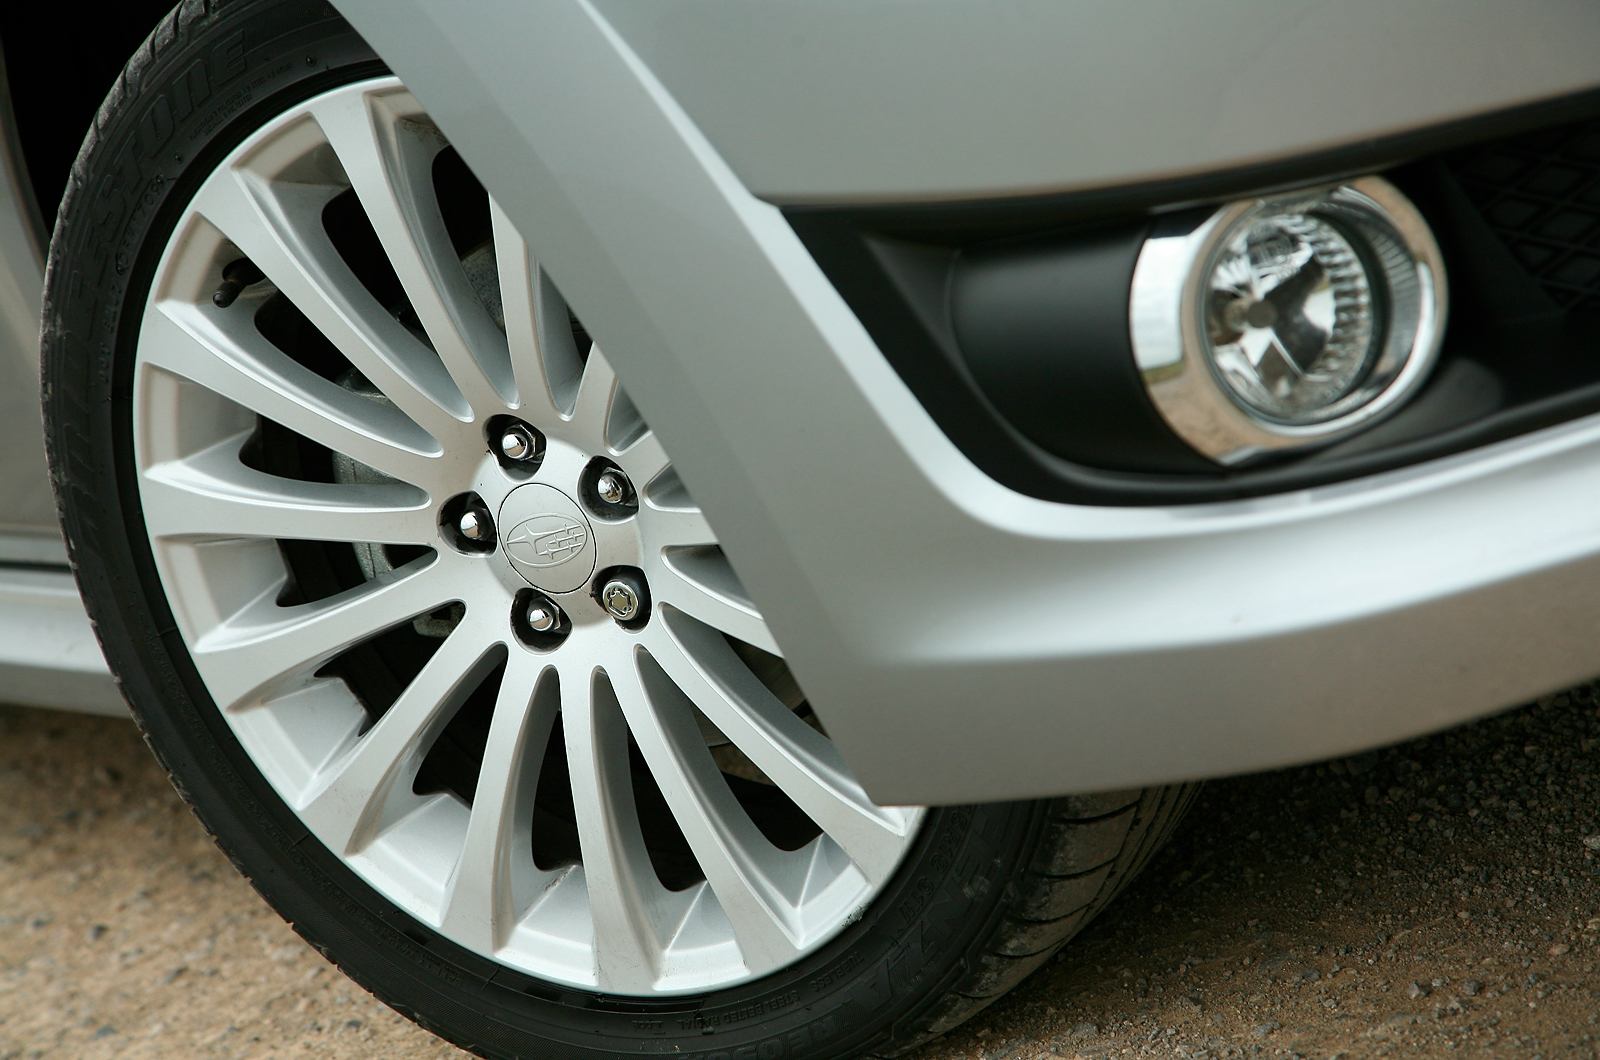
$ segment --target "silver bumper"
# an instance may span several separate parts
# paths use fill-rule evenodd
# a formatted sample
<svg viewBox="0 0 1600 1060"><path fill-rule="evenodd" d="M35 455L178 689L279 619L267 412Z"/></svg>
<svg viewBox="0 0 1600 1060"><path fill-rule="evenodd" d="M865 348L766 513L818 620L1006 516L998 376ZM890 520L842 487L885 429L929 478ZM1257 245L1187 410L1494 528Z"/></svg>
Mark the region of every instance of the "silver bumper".
<svg viewBox="0 0 1600 1060"><path fill-rule="evenodd" d="M977 471L929 420L774 207L758 199L616 29L582 1L529 5L508 0L339 0L338 5L414 90L528 238L670 450L832 735L877 800L938 803L1031 796L1245 771L1342 753L1439 728L1600 672L1600 422L1584 421L1403 472L1268 499L1170 510L1084 508L1038 501L1007 490ZM1600 82L1599 26L1591 8L1547 3L1529 24L1588 37L1581 57L1564 59L1564 86ZM1546 67L1510 58L1495 96L1508 103L1551 90ZM1458 116L1492 101L1433 94L1429 121ZM1374 11L1376 4L1305 4L1306 11ZM1384 81L1368 52L1350 74ZM1379 49L1403 88L1400 52ZM1191 156L1186 142L1171 140L1168 162ZM1083 173L1062 169L1058 187L1078 183Z"/></svg>

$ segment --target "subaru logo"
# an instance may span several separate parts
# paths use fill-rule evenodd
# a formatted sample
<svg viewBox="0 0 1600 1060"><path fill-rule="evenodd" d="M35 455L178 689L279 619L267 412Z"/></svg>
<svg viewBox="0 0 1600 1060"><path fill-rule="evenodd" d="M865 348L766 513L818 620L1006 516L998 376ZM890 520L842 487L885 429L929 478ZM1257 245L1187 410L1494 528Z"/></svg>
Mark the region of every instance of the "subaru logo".
<svg viewBox="0 0 1600 1060"><path fill-rule="evenodd" d="M505 548L512 560L522 566L541 568L559 565L583 551L588 539L588 532L585 526L567 516L555 514L540 514L524 520L514 527L505 542Z"/></svg>

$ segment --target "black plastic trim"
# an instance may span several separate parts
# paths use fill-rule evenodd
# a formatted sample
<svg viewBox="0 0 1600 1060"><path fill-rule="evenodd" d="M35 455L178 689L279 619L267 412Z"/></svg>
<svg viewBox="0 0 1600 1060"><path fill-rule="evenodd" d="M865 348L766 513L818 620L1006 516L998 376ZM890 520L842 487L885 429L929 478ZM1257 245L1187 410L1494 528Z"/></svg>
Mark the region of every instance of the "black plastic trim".
<svg viewBox="0 0 1600 1060"><path fill-rule="evenodd" d="M1043 448L1073 462L1104 469L1151 473L1215 473L1218 466L1198 455L1171 431L1150 399L1134 362L1127 305L1135 264L1150 227L1145 217L1077 233L1070 238L1011 240L963 251L949 273L948 311L957 347L981 389L1011 424Z"/></svg>
<svg viewBox="0 0 1600 1060"><path fill-rule="evenodd" d="M1600 89L1410 133L1230 172L1078 194L1000 202L786 208L785 216L896 369L951 440L988 474L1013 489L1044 499L1099 505L1148 505L1228 500L1311 487L1390 470L1501 440L1600 410L1600 381L1588 365L1598 318L1578 329L1530 285L1474 213L1434 153L1600 114ZM1446 351L1432 379L1402 412L1370 431L1316 454L1234 471L1221 470L1177 442L1138 386L1125 331L1127 284L1139 239L1154 215L1175 208L1383 170L1439 225L1454 289ZM1055 307L1024 306L1028 287L1061 297Z"/></svg>

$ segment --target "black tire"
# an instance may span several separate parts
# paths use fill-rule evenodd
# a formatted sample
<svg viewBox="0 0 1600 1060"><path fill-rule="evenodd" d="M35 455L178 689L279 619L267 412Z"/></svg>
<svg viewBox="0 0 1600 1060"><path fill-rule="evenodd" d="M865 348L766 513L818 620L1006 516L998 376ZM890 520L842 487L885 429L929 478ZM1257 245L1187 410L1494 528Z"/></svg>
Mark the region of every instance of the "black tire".
<svg viewBox="0 0 1600 1060"><path fill-rule="evenodd" d="M370 49L326 4L313 0L241 0L232 4L187 2L165 19L131 61L105 102L74 166L51 247L43 333L44 389L51 468L71 557L101 643L152 749L231 861L303 937L386 1003L444 1038L486 1057L595 1057L625 1052L670 1052L719 1060L798 1060L900 1052L967 1019L1036 968L1110 901L1172 830L1193 793L1186 787L933 810L894 879L862 917L821 949L768 978L702 996L632 1001L545 984L460 948L392 905L310 835L240 747L213 702L175 626L147 544L132 461L132 360L144 298L174 220L201 177L264 119L320 91L383 71Z"/></svg>

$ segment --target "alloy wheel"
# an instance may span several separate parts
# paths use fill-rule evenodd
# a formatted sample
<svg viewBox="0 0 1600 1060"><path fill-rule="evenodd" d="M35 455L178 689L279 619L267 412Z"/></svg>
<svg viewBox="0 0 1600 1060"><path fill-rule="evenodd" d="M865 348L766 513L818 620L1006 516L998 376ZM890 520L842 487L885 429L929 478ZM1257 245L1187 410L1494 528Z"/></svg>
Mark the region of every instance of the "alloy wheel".
<svg viewBox="0 0 1600 1060"><path fill-rule="evenodd" d="M397 906L459 944L531 975L616 995L674 994L736 984L792 964L854 920L894 873L923 816L921 809L876 807L856 783L790 675L774 640L658 440L531 252L402 84L388 77L337 88L274 118L233 152L198 187L157 267L138 342L132 413L141 506L161 583L199 675L245 752L312 834Z"/></svg>

